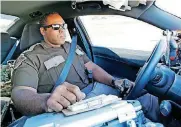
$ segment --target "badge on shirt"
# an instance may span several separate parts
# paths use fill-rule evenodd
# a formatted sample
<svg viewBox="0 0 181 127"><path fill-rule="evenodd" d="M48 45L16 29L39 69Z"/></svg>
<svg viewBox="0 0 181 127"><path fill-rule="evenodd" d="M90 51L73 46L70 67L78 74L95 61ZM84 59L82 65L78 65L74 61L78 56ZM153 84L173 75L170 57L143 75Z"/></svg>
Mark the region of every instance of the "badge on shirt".
<svg viewBox="0 0 181 127"><path fill-rule="evenodd" d="M44 62L44 64L47 70L48 70L53 67L55 67L64 62L65 60L62 55L58 55L60 56L56 56L52 58L51 58L48 60Z"/></svg>
<svg viewBox="0 0 181 127"><path fill-rule="evenodd" d="M84 55L84 52L77 48L75 52L76 52L76 54L80 56Z"/></svg>

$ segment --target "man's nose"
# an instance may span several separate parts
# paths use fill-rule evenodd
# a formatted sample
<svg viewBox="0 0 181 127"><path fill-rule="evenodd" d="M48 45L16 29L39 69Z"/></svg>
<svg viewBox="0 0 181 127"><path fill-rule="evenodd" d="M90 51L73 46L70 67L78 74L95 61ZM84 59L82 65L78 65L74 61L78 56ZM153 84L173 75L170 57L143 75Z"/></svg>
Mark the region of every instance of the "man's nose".
<svg viewBox="0 0 181 127"><path fill-rule="evenodd" d="M59 33L65 32L64 31L64 29L63 28L59 28Z"/></svg>

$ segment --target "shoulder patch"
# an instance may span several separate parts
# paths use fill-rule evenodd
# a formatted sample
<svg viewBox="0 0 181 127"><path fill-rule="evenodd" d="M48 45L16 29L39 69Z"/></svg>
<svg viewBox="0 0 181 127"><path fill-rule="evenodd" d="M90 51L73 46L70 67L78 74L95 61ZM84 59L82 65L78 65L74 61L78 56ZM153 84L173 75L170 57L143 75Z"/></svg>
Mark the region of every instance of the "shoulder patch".
<svg viewBox="0 0 181 127"><path fill-rule="evenodd" d="M23 54L21 54L17 59L15 62L14 69L17 69L21 64L25 59L26 61L26 56Z"/></svg>

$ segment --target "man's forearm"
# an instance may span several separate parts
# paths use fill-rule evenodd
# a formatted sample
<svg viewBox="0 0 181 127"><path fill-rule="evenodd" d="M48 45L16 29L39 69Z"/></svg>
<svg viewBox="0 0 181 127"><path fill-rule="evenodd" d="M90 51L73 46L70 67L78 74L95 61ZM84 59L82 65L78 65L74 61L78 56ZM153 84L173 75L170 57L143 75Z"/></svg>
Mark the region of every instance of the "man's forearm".
<svg viewBox="0 0 181 127"><path fill-rule="evenodd" d="M93 76L93 78L97 81L105 84L113 86L112 85L112 81L113 77L100 67L97 65L91 62L92 63L86 63L88 64L84 66L88 67L86 68L92 70Z"/></svg>
<svg viewBox="0 0 181 127"><path fill-rule="evenodd" d="M100 67L96 67L93 71L92 69L93 74L93 78L97 81L101 83L108 84L106 85L111 85L112 87L112 81L113 77L101 68Z"/></svg>
<svg viewBox="0 0 181 127"><path fill-rule="evenodd" d="M46 106L46 102L50 95L49 93L41 94L39 94L33 91L26 89L20 89L16 90L16 89L12 91L12 99L16 108L24 115L34 115L39 114L45 112L46 108L47 108Z"/></svg>

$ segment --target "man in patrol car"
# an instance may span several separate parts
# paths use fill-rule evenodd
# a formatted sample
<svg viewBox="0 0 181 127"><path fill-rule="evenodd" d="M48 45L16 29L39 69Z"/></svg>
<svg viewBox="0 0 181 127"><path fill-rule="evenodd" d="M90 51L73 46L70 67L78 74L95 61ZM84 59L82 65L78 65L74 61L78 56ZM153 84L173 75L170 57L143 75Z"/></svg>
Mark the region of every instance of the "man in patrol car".
<svg viewBox="0 0 181 127"><path fill-rule="evenodd" d="M41 26L40 31L44 38L44 41L33 46L31 48L20 55L15 64L15 68L12 80L13 82L12 99L16 108L24 115L33 115L51 111L60 112L63 108L67 108L68 106L77 102L83 99L88 98L102 94L111 94L119 96L124 86L122 86L124 80L116 80L109 74L100 67L92 62L86 55L79 46L77 46L76 53L75 57L65 82L58 86L51 94L51 91L56 81L57 80L67 58L70 45L70 43L65 41L66 36L65 35L66 24L62 18L58 13L54 12L45 14L40 21ZM143 107L143 111L148 118L154 121L158 121L159 110L158 99L150 94L147 94L137 99L141 102ZM88 77L86 73L86 69L92 71L94 81L97 81L94 83L89 83ZM91 90L86 94L83 92L88 90L86 89ZM127 92L131 91L129 89Z"/></svg>

